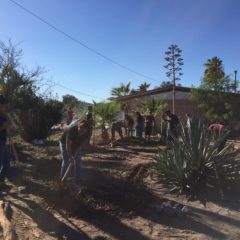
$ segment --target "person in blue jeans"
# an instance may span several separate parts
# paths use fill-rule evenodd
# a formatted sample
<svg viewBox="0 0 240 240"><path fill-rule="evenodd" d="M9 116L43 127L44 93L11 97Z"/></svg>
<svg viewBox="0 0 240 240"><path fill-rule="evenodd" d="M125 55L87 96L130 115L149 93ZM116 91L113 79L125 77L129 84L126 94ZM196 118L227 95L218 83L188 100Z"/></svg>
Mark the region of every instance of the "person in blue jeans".
<svg viewBox="0 0 240 240"><path fill-rule="evenodd" d="M80 120L77 125L69 128L64 131L61 137L60 142L60 149L62 158L61 173L60 172L61 179L63 178L67 169L69 165L69 163L73 163L75 172L74 173L77 183L80 179L81 160L82 154L82 147L85 145L89 135L89 131L91 131L91 127L88 122L87 120Z"/></svg>
<svg viewBox="0 0 240 240"><path fill-rule="evenodd" d="M6 187L5 182L6 174L8 169L10 165L10 158L8 153L7 144L6 146L7 138L7 129L11 126L11 122L7 114L8 108L8 100L4 97L1 94L0 96L0 188Z"/></svg>

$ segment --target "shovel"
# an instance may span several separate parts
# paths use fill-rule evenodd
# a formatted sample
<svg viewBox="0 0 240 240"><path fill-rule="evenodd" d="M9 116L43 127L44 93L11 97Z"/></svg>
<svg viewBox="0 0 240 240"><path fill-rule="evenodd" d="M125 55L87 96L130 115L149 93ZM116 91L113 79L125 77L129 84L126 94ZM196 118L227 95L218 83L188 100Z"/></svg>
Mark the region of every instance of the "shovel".
<svg viewBox="0 0 240 240"><path fill-rule="evenodd" d="M62 179L61 180L62 183L69 175L69 174L74 166L74 164L70 162L70 164L69 164L67 169Z"/></svg>

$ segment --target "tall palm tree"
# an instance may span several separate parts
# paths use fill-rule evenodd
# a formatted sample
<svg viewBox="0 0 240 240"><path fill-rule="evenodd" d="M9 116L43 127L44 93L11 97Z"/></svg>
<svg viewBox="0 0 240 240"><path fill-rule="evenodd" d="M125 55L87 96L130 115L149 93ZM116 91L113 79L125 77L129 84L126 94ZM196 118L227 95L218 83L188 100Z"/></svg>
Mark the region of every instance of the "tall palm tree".
<svg viewBox="0 0 240 240"><path fill-rule="evenodd" d="M204 75L204 82L207 83L215 85L217 85L217 82L221 79L225 77L225 74L223 68L222 60L219 58L215 56L214 58L208 59L206 64L204 64L205 68Z"/></svg>
<svg viewBox="0 0 240 240"><path fill-rule="evenodd" d="M121 83L120 87L118 87L112 88L111 93L112 97L119 97L129 95L131 90L130 87L131 82L129 82L129 83L125 85L126 84Z"/></svg>

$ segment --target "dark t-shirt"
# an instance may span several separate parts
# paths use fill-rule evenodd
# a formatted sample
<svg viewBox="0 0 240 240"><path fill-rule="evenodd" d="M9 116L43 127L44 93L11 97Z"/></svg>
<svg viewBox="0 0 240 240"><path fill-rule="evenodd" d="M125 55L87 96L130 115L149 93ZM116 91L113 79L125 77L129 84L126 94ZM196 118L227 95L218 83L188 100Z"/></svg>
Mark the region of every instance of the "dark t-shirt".
<svg viewBox="0 0 240 240"><path fill-rule="evenodd" d="M169 129L173 131L176 130L177 127L179 123L179 120L177 116L173 114L169 116L169 120L168 121L169 125Z"/></svg>
<svg viewBox="0 0 240 240"><path fill-rule="evenodd" d="M87 138L87 134L89 133L82 133L80 130L79 131L77 126L73 126L65 130L62 135L60 139L60 141L64 144L66 144L67 139L71 140L72 144L72 152L75 153L75 152L80 145L84 144Z"/></svg>
<svg viewBox="0 0 240 240"><path fill-rule="evenodd" d="M134 121L129 115L126 119L126 120L128 127L132 128L134 123Z"/></svg>
<svg viewBox="0 0 240 240"><path fill-rule="evenodd" d="M146 118L146 126L153 126L154 120L154 116L152 115L147 115Z"/></svg>
<svg viewBox="0 0 240 240"><path fill-rule="evenodd" d="M122 127L124 127L124 125L123 121L114 121L111 126L111 130L113 131L117 131L121 130Z"/></svg>
<svg viewBox="0 0 240 240"><path fill-rule="evenodd" d="M5 142L6 142L7 138L7 131L8 130L4 129L0 131L0 141ZM2 127L5 121L6 123L7 119L5 116L1 115L0 116L0 127Z"/></svg>
<svg viewBox="0 0 240 240"><path fill-rule="evenodd" d="M137 124L140 125L144 124L144 119L142 115L138 115L137 118Z"/></svg>
<svg viewBox="0 0 240 240"><path fill-rule="evenodd" d="M89 121L93 121L93 119L92 112L89 112L89 110L86 114L86 120Z"/></svg>

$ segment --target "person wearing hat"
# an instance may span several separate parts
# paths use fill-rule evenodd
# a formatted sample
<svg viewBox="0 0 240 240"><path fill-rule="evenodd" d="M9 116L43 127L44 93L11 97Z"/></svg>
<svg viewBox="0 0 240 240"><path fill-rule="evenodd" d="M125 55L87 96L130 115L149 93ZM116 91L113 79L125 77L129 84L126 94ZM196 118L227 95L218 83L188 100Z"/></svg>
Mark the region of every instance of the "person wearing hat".
<svg viewBox="0 0 240 240"><path fill-rule="evenodd" d="M61 178L62 180L68 167L71 162L75 167L74 166L75 171L75 175L76 181L80 181L80 168L82 152L82 148L86 142L88 135L89 137L89 132L91 129L90 125L89 125L88 121L84 120L80 120L77 125L69 128L64 131L61 137L60 142L60 149L62 158L61 173Z"/></svg>
<svg viewBox="0 0 240 240"><path fill-rule="evenodd" d="M7 129L11 126L11 122L7 114L8 108L8 101L4 96L0 95L0 188L6 186L5 183L6 174L9 167L9 162L10 158L9 157L6 143L7 141Z"/></svg>

